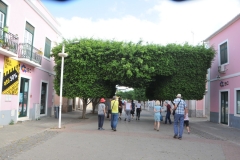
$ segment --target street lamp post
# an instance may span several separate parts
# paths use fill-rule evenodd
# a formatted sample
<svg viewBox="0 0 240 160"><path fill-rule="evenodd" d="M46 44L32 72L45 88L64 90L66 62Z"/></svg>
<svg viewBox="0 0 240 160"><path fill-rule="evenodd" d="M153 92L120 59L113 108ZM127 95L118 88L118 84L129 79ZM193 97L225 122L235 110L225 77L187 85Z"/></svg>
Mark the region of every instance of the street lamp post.
<svg viewBox="0 0 240 160"><path fill-rule="evenodd" d="M61 68L61 72L60 87L60 99L59 114L59 123L58 128L61 128L61 117L62 103L62 93L63 79L64 62L64 58L68 56L68 54L63 52L66 50L65 49L65 46L63 42L62 49L62 53L59 53L58 56L62 57Z"/></svg>
<svg viewBox="0 0 240 160"><path fill-rule="evenodd" d="M59 55L58 56L62 57L61 66L61 72L60 87L60 99L59 114L59 123L58 128L61 128L61 120L62 104L62 93L63 83L63 79L64 63L64 58L68 56L68 54L63 52L65 52L65 46L64 41L62 47L62 52L57 54ZM70 44L73 44L80 43L78 42L80 41L75 41Z"/></svg>

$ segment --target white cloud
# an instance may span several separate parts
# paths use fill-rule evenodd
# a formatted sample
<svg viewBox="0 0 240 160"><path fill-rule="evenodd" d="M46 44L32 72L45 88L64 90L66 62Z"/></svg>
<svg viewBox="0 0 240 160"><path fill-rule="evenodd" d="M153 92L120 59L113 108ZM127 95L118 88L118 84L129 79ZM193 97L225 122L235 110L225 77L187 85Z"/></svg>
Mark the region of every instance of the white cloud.
<svg viewBox="0 0 240 160"><path fill-rule="evenodd" d="M90 37L104 39L113 39L121 41L128 41L137 42L141 39L146 42L150 42L163 44L172 43L182 43L187 42L196 44L205 39L206 38L233 18L239 13L240 6L238 0L221 0L194 0L183 3L174 3L170 1L162 1L147 12L147 14L159 14L159 22L155 23L150 21L139 19L131 15L126 16L119 19L100 19L96 21L79 17L74 17L68 20L63 18L57 18L62 27L62 33L65 38L83 37L81 38Z"/></svg>

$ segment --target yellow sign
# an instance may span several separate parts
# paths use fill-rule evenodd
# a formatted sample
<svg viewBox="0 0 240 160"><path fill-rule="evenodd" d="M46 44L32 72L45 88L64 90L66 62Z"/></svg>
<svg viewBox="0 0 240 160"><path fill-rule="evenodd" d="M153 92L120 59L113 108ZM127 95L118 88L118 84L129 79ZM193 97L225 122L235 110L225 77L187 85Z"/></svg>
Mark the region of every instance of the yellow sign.
<svg viewBox="0 0 240 160"><path fill-rule="evenodd" d="M19 79L20 67L20 63L17 61L8 57L4 57L4 70L3 81L2 90L2 94L17 95L18 93Z"/></svg>

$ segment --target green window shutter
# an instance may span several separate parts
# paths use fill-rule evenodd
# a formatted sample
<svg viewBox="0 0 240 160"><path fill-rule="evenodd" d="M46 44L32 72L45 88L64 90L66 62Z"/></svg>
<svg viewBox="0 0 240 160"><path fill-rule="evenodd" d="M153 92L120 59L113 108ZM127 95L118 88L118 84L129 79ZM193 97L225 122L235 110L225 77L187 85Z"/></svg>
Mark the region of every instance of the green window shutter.
<svg viewBox="0 0 240 160"><path fill-rule="evenodd" d="M0 11L4 13L6 16L7 12L7 5L1 1L0 2Z"/></svg>
<svg viewBox="0 0 240 160"><path fill-rule="evenodd" d="M51 46L51 42L47 37L45 41L45 46L44 55L45 57L50 58Z"/></svg>
<svg viewBox="0 0 240 160"><path fill-rule="evenodd" d="M26 30L33 34L34 36L34 29L35 29L30 23L26 22Z"/></svg>
<svg viewBox="0 0 240 160"><path fill-rule="evenodd" d="M239 114L240 114L240 103L239 105L240 97L240 90L237 90L237 100L236 104L237 102L236 107L237 105L236 109L236 113Z"/></svg>
<svg viewBox="0 0 240 160"><path fill-rule="evenodd" d="M221 65L227 63L228 61L227 45L227 42L226 42L220 46L220 55Z"/></svg>

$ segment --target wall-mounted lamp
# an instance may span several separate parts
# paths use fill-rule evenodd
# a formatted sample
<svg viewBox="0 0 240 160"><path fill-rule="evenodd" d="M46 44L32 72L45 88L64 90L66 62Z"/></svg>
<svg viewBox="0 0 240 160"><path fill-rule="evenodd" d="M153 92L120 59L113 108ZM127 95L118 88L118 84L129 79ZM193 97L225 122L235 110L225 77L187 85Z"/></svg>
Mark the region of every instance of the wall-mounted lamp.
<svg viewBox="0 0 240 160"><path fill-rule="evenodd" d="M218 76L215 78L220 79L221 78L220 75L216 75Z"/></svg>

